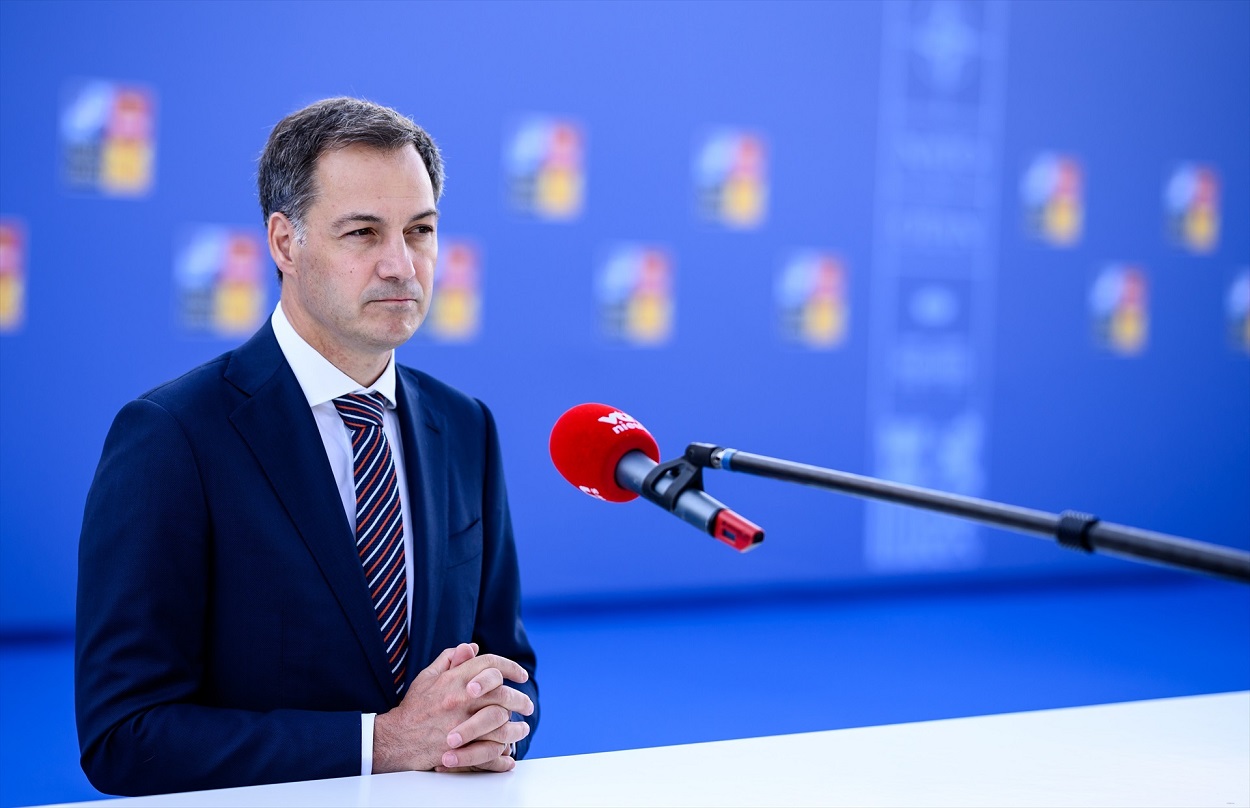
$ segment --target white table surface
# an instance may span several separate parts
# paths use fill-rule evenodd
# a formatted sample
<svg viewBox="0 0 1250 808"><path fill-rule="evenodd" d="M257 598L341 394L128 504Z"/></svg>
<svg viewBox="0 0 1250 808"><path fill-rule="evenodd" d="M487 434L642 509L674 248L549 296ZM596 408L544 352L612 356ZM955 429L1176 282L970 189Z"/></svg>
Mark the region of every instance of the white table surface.
<svg viewBox="0 0 1250 808"><path fill-rule="evenodd" d="M746 739L521 761L511 774L456 775L412 772L73 804L101 808L128 806L965 806L1219 806L1250 806L1250 691L1243 692Z"/></svg>

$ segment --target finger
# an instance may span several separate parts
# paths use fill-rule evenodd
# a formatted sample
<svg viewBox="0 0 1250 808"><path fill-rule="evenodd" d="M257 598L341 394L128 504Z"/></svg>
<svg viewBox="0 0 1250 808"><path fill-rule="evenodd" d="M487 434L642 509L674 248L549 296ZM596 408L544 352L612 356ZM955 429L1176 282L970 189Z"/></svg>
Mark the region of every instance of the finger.
<svg viewBox="0 0 1250 808"><path fill-rule="evenodd" d="M462 666L469 674L469 679L490 667L498 669L504 678L514 682L521 683L528 681L529 675L527 671L517 663L507 658L494 654L480 654Z"/></svg>
<svg viewBox="0 0 1250 808"><path fill-rule="evenodd" d="M534 703L528 695L510 686L504 685L486 695L483 700L491 704L497 704L512 712L527 716L534 714Z"/></svg>
<svg viewBox="0 0 1250 808"><path fill-rule="evenodd" d="M481 708L466 720L452 729L447 736L447 743L450 748L455 749L466 744L480 739L487 734L510 722L511 712L502 706L492 704Z"/></svg>
<svg viewBox="0 0 1250 808"><path fill-rule="evenodd" d="M519 742L529 735L531 731L530 725L523 721L509 721L500 727L481 736L478 740L498 742L507 745Z"/></svg>
<svg viewBox="0 0 1250 808"><path fill-rule="evenodd" d="M481 709L488 705L497 705L511 712L515 712L526 716L533 715L535 708L534 702L528 695L517 689L507 685L503 685L484 694L469 705L473 709Z"/></svg>
<svg viewBox="0 0 1250 808"><path fill-rule="evenodd" d="M513 758L505 755L481 765L472 767L462 767L450 768L442 766L436 766L434 771L442 773L466 773L489 772L505 772L510 771L515 768L516 762Z"/></svg>
<svg viewBox="0 0 1250 808"><path fill-rule="evenodd" d="M503 685L486 693L475 701L472 706L479 710L488 705L497 705L510 712L514 712L527 716L534 715L535 705L531 698L523 692L507 685Z"/></svg>
<svg viewBox="0 0 1250 808"><path fill-rule="evenodd" d="M476 741L460 748L445 752L440 759L440 764L448 769L480 767L504 755L508 749L507 744L487 741Z"/></svg>
<svg viewBox="0 0 1250 808"><path fill-rule="evenodd" d="M475 698L489 692L502 685L504 680L503 675L497 668L488 668L477 675L467 684L466 689L470 696Z"/></svg>
<svg viewBox="0 0 1250 808"><path fill-rule="evenodd" d="M478 647L476 643L460 643L453 651L450 661L449 668L456 667L475 657L478 652Z"/></svg>

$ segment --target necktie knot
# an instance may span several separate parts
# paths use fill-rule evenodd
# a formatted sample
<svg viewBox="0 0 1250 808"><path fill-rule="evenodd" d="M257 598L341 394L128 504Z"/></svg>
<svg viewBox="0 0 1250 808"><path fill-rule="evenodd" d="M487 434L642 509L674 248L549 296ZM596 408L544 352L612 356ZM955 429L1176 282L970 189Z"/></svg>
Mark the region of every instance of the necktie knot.
<svg viewBox="0 0 1250 808"><path fill-rule="evenodd" d="M355 430L360 430L369 427L378 427L382 425L385 406L384 400L380 394L376 393L370 395L356 394L350 394L334 399L333 403L347 426Z"/></svg>

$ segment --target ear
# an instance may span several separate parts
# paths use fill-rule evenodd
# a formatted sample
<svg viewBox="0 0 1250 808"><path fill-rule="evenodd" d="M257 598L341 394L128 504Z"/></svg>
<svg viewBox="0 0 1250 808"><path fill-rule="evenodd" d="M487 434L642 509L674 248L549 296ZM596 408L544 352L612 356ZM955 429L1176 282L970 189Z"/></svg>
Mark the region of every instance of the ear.
<svg viewBox="0 0 1250 808"><path fill-rule="evenodd" d="M296 237L294 225L283 212L275 212L269 216L267 231L267 237L270 254L279 270L285 275L290 274L296 274L295 269L296 263L293 257L293 251L296 247Z"/></svg>

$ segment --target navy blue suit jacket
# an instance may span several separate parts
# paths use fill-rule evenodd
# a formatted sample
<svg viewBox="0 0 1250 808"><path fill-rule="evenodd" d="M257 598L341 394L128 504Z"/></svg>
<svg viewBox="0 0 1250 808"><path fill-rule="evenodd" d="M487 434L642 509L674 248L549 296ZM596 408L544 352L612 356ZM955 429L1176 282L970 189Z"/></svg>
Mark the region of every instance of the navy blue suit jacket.
<svg viewBox="0 0 1250 808"><path fill-rule="evenodd" d="M350 530L313 415L268 323L248 343L125 405L112 424L87 501L80 544L76 648L76 709L83 768L94 785L110 793L156 793L360 774L361 712L385 712L397 705L378 627ZM467 641L516 661L531 673L524 690L536 703L535 658L521 621L518 569L494 421L486 406L421 372L400 366L396 388L415 546L410 678L444 649Z"/></svg>

